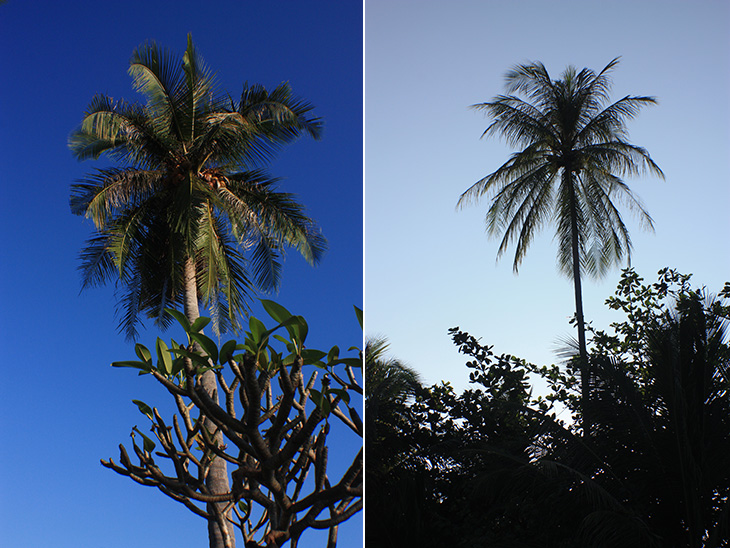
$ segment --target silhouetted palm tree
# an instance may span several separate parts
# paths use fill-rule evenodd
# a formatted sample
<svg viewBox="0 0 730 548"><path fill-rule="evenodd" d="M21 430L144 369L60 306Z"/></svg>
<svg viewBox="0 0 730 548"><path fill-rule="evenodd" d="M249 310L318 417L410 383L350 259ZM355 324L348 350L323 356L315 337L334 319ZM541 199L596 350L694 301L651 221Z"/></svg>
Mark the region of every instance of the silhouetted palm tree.
<svg viewBox="0 0 730 548"><path fill-rule="evenodd" d="M394 358L386 358L388 343L383 337L367 340L365 355L365 418L366 436L370 441L370 448L382 447L391 458L396 458L395 446L389 445L409 423L409 410L408 403L415 395L421 387L419 375L416 371Z"/></svg>
<svg viewBox="0 0 730 548"><path fill-rule="evenodd" d="M634 210L646 227L653 228L651 217L621 178L648 170L659 176L664 176L646 150L627 142L626 121L634 117L641 107L656 103L652 97L627 96L608 104L610 87L609 74L619 61L615 59L597 74L593 70L568 67L558 80L552 80L542 63L519 65L507 73L507 91L514 95L499 95L490 102L473 105L476 109L485 111L493 120L483 135L500 134L513 146L522 149L495 171L477 182L461 195L458 206L491 195L492 202L486 216L487 231L492 235L502 235L497 257L504 253L511 242L517 241L513 267L516 272L533 238L546 223L555 222L558 245L558 265L561 272L573 278L584 400L588 398L589 378L581 284L583 274L599 277L626 255L630 259L631 243L629 233L616 205L616 200ZM589 421L584 417L584 434L589 432Z"/></svg>
<svg viewBox="0 0 730 548"><path fill-rule="evenodd" d="M366 482L369 499L372 503L366 512L366 545L387 548L406 545L419 537L423 491L423 478L414 468L412 460L417 450L414 434L415 419L410 408L413 398L421 388L418 373L397 359L386 357L388 342L382 338L367 340L365 354L365 418L366 454Z"/></svg>

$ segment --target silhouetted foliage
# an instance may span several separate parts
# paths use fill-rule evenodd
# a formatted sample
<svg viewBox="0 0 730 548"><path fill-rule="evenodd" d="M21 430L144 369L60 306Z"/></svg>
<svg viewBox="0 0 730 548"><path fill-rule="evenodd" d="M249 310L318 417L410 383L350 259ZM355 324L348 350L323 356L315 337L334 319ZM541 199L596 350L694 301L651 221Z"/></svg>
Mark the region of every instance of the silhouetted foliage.
<svg viewBox="0 0 730 548"><path fill-rule="evenodd" d="M728 546L730 510L730 350L725 333L730 311L725 301L730 295L729 285L716 297L690 287L689 277L668 269L661 270L656 283L646 285L632 269L625 269L615 295L606 302L610 308L624 312L626 320L611 324L610 332L591 331L591 400L582 403L577 352L562 365L540 367L510 355L494 356L492 348L454 327L450 333L459 350L468 357L472 387L458 396L448 382L419 391L404 411L410 418L399 431L400 440L391 444L403 458L390 468L387 488L368 488L367 545L376 546L612 547L717 547ZM579 427L582 412L592 414L593 428L589 437ZM538 377L548 385L549 394L538 396L531 393ZM367 474L379 464L368 447Z"/></svg>

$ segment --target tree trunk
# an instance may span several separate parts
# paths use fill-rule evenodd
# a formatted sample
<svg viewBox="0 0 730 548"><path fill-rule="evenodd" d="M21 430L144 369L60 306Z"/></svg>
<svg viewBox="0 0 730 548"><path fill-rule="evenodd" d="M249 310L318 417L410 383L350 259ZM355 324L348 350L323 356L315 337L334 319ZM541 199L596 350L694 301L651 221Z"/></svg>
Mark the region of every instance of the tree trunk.
<svg viewBox="0 0 730 548"><path fill-rule="evenodd" d="M581 271L580 266L580 255L575 196L572 173L568 171L567 175L571 201L571 236L572 260L575 302L579 349L579 367L581 375L581 407L583 436L589 436L592 425L587 410L587 406L590 396L590 375L586 339L582 299Z"/></svg>
<svg viewBox="0 0 730 548"><path fill-rule="evenodd" d="M208 503L207 510L211 516L208 521L209 544L210 548L235 548L235 535L232 523L227 519L230 514L230 510L225 514L226 524L226 531L222 531L217 519L213 516L224 511L225 503ZM199 316L196 270L195 263L192 258L187 258L184 267L184 312L189 322L193 323ZM227 493L230 489L226 463L223 459L215 458L212 463L206 481L206 485L212 494ZM202 375L201 384L208 394L214 401L219 402L215 373L211 369ZM205 426L212 433L215 429L215 425L211 421L206 421ZM219 431L214 438L222 445L224 439Z"/></svg>

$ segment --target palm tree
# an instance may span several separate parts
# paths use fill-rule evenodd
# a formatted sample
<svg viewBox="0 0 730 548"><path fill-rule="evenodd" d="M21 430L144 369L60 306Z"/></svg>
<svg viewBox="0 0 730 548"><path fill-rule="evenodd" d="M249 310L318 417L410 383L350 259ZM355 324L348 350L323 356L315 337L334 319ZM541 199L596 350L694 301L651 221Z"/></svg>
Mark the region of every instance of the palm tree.
<svg viewBox="0 0 730 548"><path fill-rule="evenodd" d="M370 447L375 449L379 440L396 437L410 419L407 403L421 388L420 376L414 369L394 358L387 359L386 354L389 344L385 338L375 338L367 340L365 354L365 394L366 436L368 432L373 442ZM393 456L392 446L387 451L388 455Z"/></svg>
<svg viewBox="0 0 730 548"><path fill-rule="evenodd" d="M366 513L366 543L385 547L400 546L409 543L424 545L420 536L424 490L423 475L418 472L418 449L414 427L416 419L409 405L416 394L423 390L418 373L398 359L386 357L388 342L383 338L373 338L366 341L365 356L365 435L367 439L366 448L366 481L369 499L374 503Z"/></svg>
<svg viewBox="0 0 730 548"><path fill-rule="evenodd" d="M663 173L644 149L627 142L626 121L636 116L641 107L657 103L653 97L627 96L609 104L610 72L620 61L616 58L597 74L593 70L568 67L558 80L552 80L542 63L519 65L506 74L508 95L497 96L490 102L475 104L472 108L485 111L493 120L482 136L500 133L511 146L522 148L495 171L475 183L461 195L457 205L461 206L490 194L493 200L485 218L489 235L502 235L498 257L516 240L516 249L513 267L515 274L533 238L546 223L555 221L558 246L558 265L561 272L573 278L583 400L587 401L590 387L581 284L582 275L599 278L626 256L630 262L631 238L615 202L620 202L636 213L645 227L653 229L653 220L622 179L625 175L636 175L647 170L661 177ZM583 416L584 433L589 434L590 421Z"/></svg>
<svg viewBox="0 0 730 548"><path fill-rule="evenodd" d="M214 75L206 68L188 36L188 47L180 65L171 54L150 42L135 50L129 68L135 86L148 100L144 106L97 95L92 101L80 128L71 135L69 146L78 159L98 158L103 152L122 166L100 169L71 187L71 212L91 218L97 229L82 252L83 287L121 280L122 328L133 339L142 313L164 326L172 321L163 308L184 304L187 316L196 317L197 294L210 309L217 329L238 328L237 318L247 310L246 296L255 288L267 291L277 288L281 267L280 260L283 246L295 247L310 263L319 262L327 243L292 195L274 190L275 181L252 167L268 160L279 145L292 140L305 131L316 138L321 131L320 119L307 117L313 106L294 97L287 83L269 92L259 85L245 86L239 103L217 92ZM239 246L252 251L245 261Z"/></svg>
<svg viewBox="0 0 730 548"><path fill-rule="evenodd" d="M305 132L317 138L321 128L320 119L309 116L313 106L294 97L288 84L282 84L270 92L258 85L245 85L239 102L217 91L214 74L207 69L188 36L187 49L180 64L169 51L160 49L154 42L143 44L133 53L129 71L136 89L146 97L146 105L117 101L102 95L93 98L80 127L71 134L69 147L80 161L105 154L120 166L100 169L72 186L70 203L73 213L91 218L97 228L81 254L84 288L116 280L121 289L122 327L130 339L136 336L136 327L143 313L164 327L172 321L164 308L182 306L190 323L198 319L200 302L210 308L215 330L237 329L239 316L247 311L246 298L253 288L272 290L279 283L282 251L287 245L296 249L311 263L319 262L327 243L292 195L276 191L273 180L254 168L268 160L278 147ZM229 491L225 462L217 459L206 481L212 494ZM208 523L211 547L234 546L232 530L222 531L212 517ZM217 400L215 374L209 370L201 380L206 391ZM222 511L220 503L208 505L211 516ZM246 260L240 248L251 251Z"/></svg>

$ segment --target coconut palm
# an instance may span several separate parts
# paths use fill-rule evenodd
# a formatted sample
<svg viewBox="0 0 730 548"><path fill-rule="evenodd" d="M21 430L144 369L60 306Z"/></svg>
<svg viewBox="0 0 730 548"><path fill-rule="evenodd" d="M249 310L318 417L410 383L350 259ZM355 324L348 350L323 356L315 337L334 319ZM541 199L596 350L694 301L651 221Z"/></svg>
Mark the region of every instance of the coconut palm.
<svg viewBox="0 0 730 548"><path fill-rule="evenodd" d="M421 389L420 377L416 371L399 360L385 357L390 344L383 338L373 338L366 341L365 358L365 411L366 435L370 436L372 442L368 450L382 448L386 450L382 453L390 458L395 457L394 442L400 433L412 420L407 404Z"/></svg>
<svg viewBox="0 0 730 548"><path fill-rule="evenodd" d="M120 165L100 169L72 186L70 205L73 213L91 218L97 228L81 254L84 287L117 280L122 329L133 339L141 314L154 318L162 327L172 321L164 309L182 306L190 323L198 319L200 302L209 308L217 331L238 327L238 317L247 310L247 297L254 288L272 290L279 282L282 253L286 246L295 248L311 263L318 262L327 244L294 196L276 191L275 181L254 168L266 162L279 146L305 133L318 137L321 120L310 116L313 106L294 97L287 83L268 91L259 85L245 85L238 103L217 90L214 74L207 69L189 37L182 63L152 42L140 46L133 54L129 70L135 89L145 95L146 105L117 101L102 95L93 98L80 127L71 135L69 145L73 154L82 160L106 155ZM216 459L206 480L211 494L229 491L225 460ZM234 546L232 529L222 530L213 516L208 523L211 547ZM201 383L211 397L217 398L214 372L205 372ZM225 512L219 502L207 505L211 516Z"/></svg>
<svg viewBox="0 0 730 548"><path fill-rule="evenodd" d="M626 256L629 261L632 247L628 230L616 204L623 204L636 214L645 228L653 229L652 219L621 177L649 171L663 178L663 173L644 149L627 142L626 121L636 116L641 107L656 104L654 97L628 96L609 104L610 73L619 61L617 57L597 74L593 70L568 67L558 80L553 81L542 63L519 65L506 74L506 88L510 95L499 95L490 102L472 105L494 119L482 135L501 134L511 146L522 148L494 172L479 180L462 194L458 202L459 207L488 195L493 199L485 217L489 235L502 235L497 257L504 253L512 242L517 242L513 268L516 273L533 238L549 222L555 222L559 271L573 278L574 286L583 400L588 399L589 379L581 283L583 275L599 278ZM584 417L584 432L588 433L589 421Z"/></svg>
<svg viewBox="0 0 730 548"><path fill-rule="evenodd" d="M83 288L120 279L121 326L129 338L135 338L141 315L153 318L164 327L172 321L163 309L183 304L189 318L197 317L198 296L209 308L217 330L238 327L237 319L247 310L247 295L256 288L268 291L276 288L280 278L282 252L285 246L295 247L310 263L318 262L326 246L324 238L292 194L275 191L276 180L253 168L269 159L278 146L305 132L316 137L320 131L320 120L309 116L312 106L295 98L286 83L269 92L259 85L245 86L239 103L217 92L215 78L197 54L190 38L181 64L152 42L135 50L129 68L136 89L148 99L145 106L98 95L92 100L80 128L71 135L69 146L78 159L98 158L104 152L121 166L99 169L71 187L71 211L92 219L97 229L82 252ZM251 251L245 259L241 250Z"/></svg>
<svg viewBox="0 0 730 548"><path fill-rule="evenodd" d="M366 526L367 545L376 545L385 547L402 546L407 541L420 545L424 544L418 534L424 490L423 478L416 463L420 461L415 433L416 419L410 406L415 396L423 390L417 371L397 359L387 357L388 343L384 338L367 339L365 350L365 435L368 441L366 445L366 481L369 500L375 502L366 513ZM408 523L409 527L391 527L395 523L401 525Z"/></svg>

